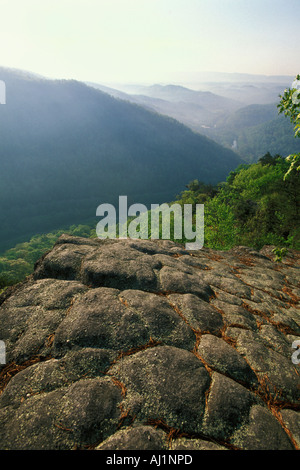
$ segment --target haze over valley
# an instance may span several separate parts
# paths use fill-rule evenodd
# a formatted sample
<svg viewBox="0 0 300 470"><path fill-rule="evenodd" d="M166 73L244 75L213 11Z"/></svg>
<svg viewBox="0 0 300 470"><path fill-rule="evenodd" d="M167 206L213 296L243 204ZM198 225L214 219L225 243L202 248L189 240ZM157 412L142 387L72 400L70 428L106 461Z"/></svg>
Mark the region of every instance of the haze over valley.
<svg viewBox="0 0 300 470"><path fill-rule="evenodd" d="M253 162L268 152L288 155L294 152L300 151L300 142L294 139L293 129L289 122L283 116L278 114L279 96L283 93L284 89L290 87L295 77L289 76L265 76L245 74L214 74L199 74L202 79L206 78L211 80L190 84L191 87L171 84L156 84L145 86L116 84L117 89L100 84L87 82L88 84L113 96L145 107L178 120L197 132L208 136L224 146L232 149L248 162Z"/></svg>
<svg viewBox="0 0 300 470"><path fill-rule="evenodd" d="M283 177L288 170L287 155L300 153L300 139L295 139L294 126L277 108L284 90L291 86L298 72L294 47L298 40L299 3L294 1L222 0L150 0L85 0L72 0L51 0L4 1L2 11L0 67L1 94L5 86L6 100L0 107L0 252L17 248L0 259L0 271L14 270L12 260L25 260L31 264L48 246L45 239L54 240L60 230L90 236L97 223L96 210L99 205L109 203L117 207L120 194L128 196L128 204L141 203L150 208L150 204L180 201L190 204L205 203L207 241L214 247L230 247L239 238L239 243L293 243L298 184L295 176L281 188ZM285 222L281 210L289 204L291 208ZM27 255L32 237L35 241L34 254ZM271 191L267 204L264 191ZM244 228L249 234L249 239L244 236Z"/></svg>
<svg viewBox="0 0 300 470"><path fill-rule="evenodd" d="M94 220L97 206L103 203L117 203L119 195L127 195L131 203L137 202L146 204L159 203L173 200L195 176L207 183L215 184L225 179L229 172L238 166L242 159L237 154L175 120L130 102L114 98L108 94L80 82L69 80L48 80L26 72L0 68L0 74L6 83L7 103L1 108L0 123L1 151L0 155L2 168L0 189L2 203L0 240L2 249L8 248L38 232L47 231L71 224Z"/></svg>

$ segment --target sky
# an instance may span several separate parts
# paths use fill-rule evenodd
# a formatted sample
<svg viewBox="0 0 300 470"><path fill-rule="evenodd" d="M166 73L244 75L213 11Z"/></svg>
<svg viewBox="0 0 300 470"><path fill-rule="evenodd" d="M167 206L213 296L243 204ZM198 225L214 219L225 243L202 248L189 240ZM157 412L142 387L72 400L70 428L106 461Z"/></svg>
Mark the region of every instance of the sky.
<svg viewBox="0 0 300 470"><path fill-rule="evenodd" d="M92 81L105 84L118 83L181 83L197 81L202 72L217 72L296 76L300 71L300 56L299 52L300 36L300 0L0 0L0 65L34 72L50 78L60 78Z"/></svg>

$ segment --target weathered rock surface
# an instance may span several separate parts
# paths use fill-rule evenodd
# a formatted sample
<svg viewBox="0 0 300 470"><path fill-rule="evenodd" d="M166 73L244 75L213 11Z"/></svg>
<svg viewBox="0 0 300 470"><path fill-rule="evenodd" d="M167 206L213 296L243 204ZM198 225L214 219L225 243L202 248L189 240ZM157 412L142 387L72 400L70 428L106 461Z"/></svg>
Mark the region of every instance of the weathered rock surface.
<svg viewBox="0 0 300 470"><path fill-rule="evenodd" d="M258 252L242 246L225 253L206 249L190 252L169 241L117 240L91 240L66 236L60 238L52 250L39 260L32 275L24 282L6 291L0 299L0 338L6 345L6 365L0 366L0 449L193 450L259 449L278 450L300 449L299 365L292 362L292 343L300 338L299 283L300 255L291 251L282 263L275 263L269 246Z"/></svg>

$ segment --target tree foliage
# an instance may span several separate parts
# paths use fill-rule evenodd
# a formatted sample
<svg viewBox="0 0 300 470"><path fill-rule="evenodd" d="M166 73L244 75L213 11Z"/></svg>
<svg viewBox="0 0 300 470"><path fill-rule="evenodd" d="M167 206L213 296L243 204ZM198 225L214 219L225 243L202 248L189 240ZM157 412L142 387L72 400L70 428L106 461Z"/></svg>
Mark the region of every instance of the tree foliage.
<svg viewBox="0 0 300 470"><path fill-rule="evenodd" d="M295 80L292 85L292 88L285 89L283 95L280 95L281 100L278 105L279 113L283 113L287 117L289 117L291 122L294 126L294 133L295 137L300 137L300 75L298 74ZM285 179L289 177L294 170L300 171L300 153L295 154L290 154L287 158L290 163L290 166L287 172L284 176Z"/></svg>
<svg viewBox="0 0 300 470"><path fill-rule="evenodd" d="M270 244L282 247L291 247L299 249L300 183L300 176L298 172L291 172L289 179L283 179L289 168L289 162L280 156L267 153L256 164L242 165L230 173L225 184L218 185L209 195L206 191L205 197L198 191L198 187L203 187L201 183L197 185L195 181L188 185L188 190L184 191L179 203L204 203L205 211L205 246L217 249L229 249L236 245L245 245L260 249L263 245Z"/></svg>
<svg viewBox="0 0 300 470"><path fill-rule="evenodd" d="M106 203L117 205L119 195L126 194L130 200L151 205L154 196L157 202L164 202L174 198L177 192L200 171L206 181L214 183L225 177L241 160L235 153L218 145L175 120L123 100L116 99L109 95L79 82L67 80L42 80L35 78L28 80L13 71L2 71L1 78L5 81L10 99L0 111L0 252L6 250L18 243L25 241L37 233L46 233L73 224L80 224L87 220L96 223L95 211L99 204Z"/></svg>
<svg viewBox="0 0 300 470"><path fill-rule="evenodd" d="M67 233L71 235L91 238L96 236L94 227L86 225L73 225L68 228L44 234L38 234L34 236L27 242L17 244L15 247L4 252L0 257L0 290L21 281L33 272L35 262L46 252L51 249L59 237L62 233Z"/></svg>
<svg viewBox="0 0 300 470"><path fill-rule="evenodd" d="M265 245L274 245L274 255L277 260L281 259L287 248L300 249L300 172L294 171L290 172L289 178L283 179L289 168L289 162L284 158L278 155L273 156L268 152L256 164L242 164L229 173L226 182L216 185L206 184L196 179L187 184L186 189L179 194L176 201L179 205L192 204L195 209L196 204L204 204L204 214L205 234L204 246L225 251L237 245L245 245L258 249ZM19 244L0 255L0 289L20 281L32 272L35 264L42 254L51 249L59 236L63 233L85 237L96 237L95 224L91 225L73 225L66 229L48 233L35 235L29 242ZM171 213L170 223L171 225L170 234L173 240L174 218ZM184 238L174 240L183 244L190 241ZM196 218L194 215L193 230L196 230ZM151 230L148 237L151 238Z"/></svg>

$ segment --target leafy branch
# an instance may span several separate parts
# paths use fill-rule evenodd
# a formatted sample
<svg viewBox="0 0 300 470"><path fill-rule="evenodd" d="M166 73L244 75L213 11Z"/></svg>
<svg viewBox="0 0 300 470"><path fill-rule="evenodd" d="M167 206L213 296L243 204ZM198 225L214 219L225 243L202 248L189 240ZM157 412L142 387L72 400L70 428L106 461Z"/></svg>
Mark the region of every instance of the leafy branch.
<svg viewBox="0 0 300 470"><path fill-rule="evenodd" d="M279 114L283 114L287 117L289 117L291 122L294 126L294 133L295 137L300 137L300 74L298 74L295 79L292 85L292 88L285 89L283 95L280 95L281 100L277 106L279 110ZM292 154L287 157L287 159L290 163L290 167L284 177L284 180L288 178L293 170L300 171L300 153L296 154Z"/></svg>

